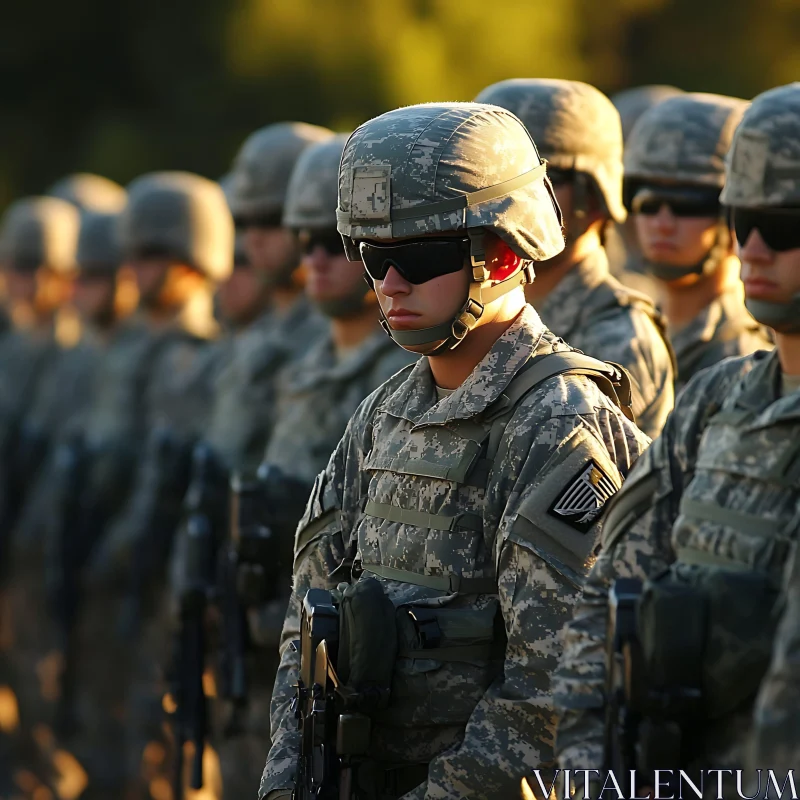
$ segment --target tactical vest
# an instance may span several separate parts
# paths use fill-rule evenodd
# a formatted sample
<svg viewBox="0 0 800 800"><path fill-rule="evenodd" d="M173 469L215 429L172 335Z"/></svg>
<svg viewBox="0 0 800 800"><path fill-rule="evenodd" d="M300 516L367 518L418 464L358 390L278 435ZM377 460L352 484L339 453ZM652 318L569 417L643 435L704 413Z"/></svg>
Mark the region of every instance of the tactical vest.
<svg viewBox="0 0 800 800"><path fill-rule="evenodd" d="M630 383L625 370L567 349L533 357L516 375L499 398L482 413L470 419L454 419L443 425L413 427L397 450L390 451L391 437L382 436L376 422L372 449L363 467L370 476L371 490L353 534L361 544L361 561L354 564L354 576L374 576L400 584L390 589L396 608L397 652L389 706L373 713L374 720L390 728L441 726L463 728L486 689L502 668L505 644L504 629L500 615L496 571L488 543L495 533L484 530L487 485L513 413L523 398L543 382L558 375L585 375L630 417ZM418 493L438 492L442 481L449 483L441 513L427 513L397 504L403 492L391 494L405 477L430 478L437 482L413 484ZM434 576L389 566L422 549L426 563L458 565L461 569ZM325 516L300 533L297 544L298 552L326 522ZM396 536L380 537L386 523L403 523ZM594 542L575 533L590 550ZM358 640L358 633L347 638Z"/></svg>

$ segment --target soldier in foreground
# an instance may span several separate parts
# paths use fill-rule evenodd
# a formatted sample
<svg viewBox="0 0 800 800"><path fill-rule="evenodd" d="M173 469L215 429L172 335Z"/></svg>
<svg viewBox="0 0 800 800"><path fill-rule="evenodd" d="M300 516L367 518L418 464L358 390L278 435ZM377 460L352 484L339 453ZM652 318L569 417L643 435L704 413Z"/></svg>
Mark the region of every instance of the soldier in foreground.
<svg viewBox="0 0 800 800"><path fill-rule="evenodd" d="M586 354L622 365L633 378L633 407L638 427L651 437L657 436L673 406L673 358L660 315L649 298L626 287L610 275L604 244L605 232L612 222L624 222L626 214L622 201L622 139L618 114L609 100L594 87L575 81L518 79L495 84L482 91L476 100L507 108L523 121L548 165L548 173L564 218L566 245L563 252L537 267L537 280L526 288L526 296L551 331Z"/></svg>
<svg viewBox="0 0 800 800"><path fill-rule="evenodd" d="M361 258L374 286L387 332L401 347L427 356L390 379L361 404L324 471L317 478L296 536L293 592L283 630L281 660L272 703L272 745L262 779L260 797L290 797L298 775L297 797L316 791L298 765L301 738L291 706L300 658L291 643L298 638L302 605L310 588L332 589L347 580L346 601L352 613L340 640L353 642L347 653L368 669L370 729L354 782L364 797L499 797L518 791L520 772L552 760L552 712L548 704L549 675L559 651L557 635L574 602L602 509L649 440L619 410L613 382L619 374L601 362L579 357L546 329L523 295L535 263L556 256L564 247L559 211L537 150L521 122L505 110L480 104L429 104L392 111L362 125L346 144L339 172L338 225L349 259ZM595 481L578 508L565 498L591 474ZM576 358L597 368L588 375L570 374Z"/></svg>
<svg viewBox="0 0 800 800"><path fill-rule="evenodd" d="M645 269L661 284L663 306L677 360L677 388L684 386L695 373L729 356L746 355L758 349L771 347L770 338L744 308L739 271L730 225L719 198L724 179L724 158L739 120L747 105L743 100L708 94L684 94L665 100L642 115L631 134L625 150L625 200L634 218L639 245L645 258Z"/></svg>
<svg viewBox="0 0 800 800"><path fill-rule="evenodd" d="M663 697L664 704L628 706L642 723L626 734L639 762L625 765L641 769L743 768L756 691L767 667L775 631L773 608L796 533L800 390L800 333L797 299L800 288L800 243L797 208L800 203L800 83L758 95L744 115L732 142L721 201L732 209L732 222L740 248L747 308L757 320L775 330L777 350L722 361L689 380L661 436L644 455L609 510L602 538L602 550L591 572L573 621L567 626L565 651L555 679L555 696L561 715L556 742L562 768L601 768L620 755L617 751L603 753L608 593L620 577L645 582L637 606L638 622L635 633L643 657L627 685L642 687L636 698ZM759 711L763 746L776 742L769 722L787 718L779 711L771 718L768 704L781 698L765 687ZM772 750L766 747L755 766L772 768ZM735 794L731 782L724 796Z"/></svg>

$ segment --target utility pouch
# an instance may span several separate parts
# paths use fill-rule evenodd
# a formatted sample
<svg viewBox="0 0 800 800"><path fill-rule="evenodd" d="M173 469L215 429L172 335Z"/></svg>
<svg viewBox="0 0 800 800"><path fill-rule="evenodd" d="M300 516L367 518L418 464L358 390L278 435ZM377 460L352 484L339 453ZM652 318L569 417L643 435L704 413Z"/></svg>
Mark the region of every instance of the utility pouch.
<svg viewBox="0 0 800 800"><path fill-rule="evenodd" d="M344 688L342 692L349 710L355 710L365 713L384 708L388 705L397 651L397 642L394 605L385 594L381 582L374 578L363 578L344 589L339 609L341 625L339 651L338 674Z"/></svg>

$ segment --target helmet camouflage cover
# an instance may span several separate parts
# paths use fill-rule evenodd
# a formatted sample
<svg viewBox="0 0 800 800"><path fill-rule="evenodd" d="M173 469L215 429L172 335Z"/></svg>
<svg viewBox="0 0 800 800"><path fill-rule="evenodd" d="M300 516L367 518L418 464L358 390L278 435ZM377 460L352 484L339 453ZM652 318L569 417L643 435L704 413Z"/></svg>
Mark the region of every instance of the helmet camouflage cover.
<svg viewBox="0 0 800 800"><path fill-rule="evenodd" d="M129 186L129 202L121 216L120 231L123 252L128 256L137 252L154 251L179 259L215 281L223 280L231 273L234 248L234 231L233 222L223 190L219 184L195 174L183 172L158 172L139 177Z"/></svg>
<svg viewBox="0 0 800 800"><path fill-rule="evenodd" d="M724 162L736 128L748 104L744 99L704 93L686 93L667 99L653 107L639 118L626 145L624 161L625 181L664 181L722 189L724 181Z"/></svg>
<svg viewBox="0 0 800 800"><path fill-rule="evenodd" d="M482 228L498 234L520 258L536 261L549 259L563 250L564 244L560 214L535 145L523 124L510 111L478 103L419 104L391 111L365 123L352 134L345 147L339 173L338 231L352 242L362 239L413 238L424 234ZM351 246L347 250L352 260L358 260L358 250Z"/></svg>
<svg viewBox="0 0 800 800"><path fill-rule="evenodd" d="M66 273L73 271L76 266L76 251L80 221L79 211L68 202L54 197L29 197L16 201L4 213L0 230L0 249L5 267L19 271L34 271L40 267L47 267L55 272Z"/></svg>
<svg viewBox="0 0 800 800"><path fill-rule="evenodd" d="M115 182L102 176L89 173L76 173L60 179L47 190L47 195L65 200L73 204L82 212L117 213L121 211L126 202L126 192L124 188Z"/></svg>
<svg viewBox="0 0 800 800"><path fill-rule="evenodd" d="M800 207L800 81L770 90L756 97L742 119L734 137L728 157L726 183L720 200L727 205L745 207L791 206Z"/></svg>
<svg viewBox="0 0 800 800"><path fill-rule="evenodd" d="M283 122L270 125L260 129L249 136L236 156L231 173L231 184L229 196L232 211L235 217L258 216L275 216L279 223L291 174L299 155L310 144L326 140L334 134L324 127L295 122Z"/></svg>
<svg viewBox="0 0 800 800"><path fill-rule="evenodd" d="M106 274L113 275L120 266L122 261L122 251L120 243L119 230L120 214L108 213L87 212L82 216L77 253L77 259L81 272L95 274Z"/></svg>
<svg viewBox="0 0 800 800"><path fill-rule="evenodd" d="M623 141L627 143L630 134L635 124L642 115L651 108L664 100L683 93L681 89L668 85L644 85L622 90L612 95L610 99L620 115L622 127Z"/></svg>
<svg viewBox="0 0 800 800"><path fill-rule="evenodd" d="M309 146L298 158L289 183L284 210L283 225L292 228L336 228L336 214L339 166L343 149L349 137L345 134L339 134L329 139Z"/></svg>
<svg viewBox="0 0 800 800"><path fill-rule="evenodd" d="M627 216L622 201L622 161L623 143L619 114L609 99L595 87L579 81L539 79L512 79L493 84L480 92L475 101L500 106L512 112L524 123L536 144L542 157L553 167L581 172L592 178L604 203L607 214L617 222L623 222Z"/></svg>

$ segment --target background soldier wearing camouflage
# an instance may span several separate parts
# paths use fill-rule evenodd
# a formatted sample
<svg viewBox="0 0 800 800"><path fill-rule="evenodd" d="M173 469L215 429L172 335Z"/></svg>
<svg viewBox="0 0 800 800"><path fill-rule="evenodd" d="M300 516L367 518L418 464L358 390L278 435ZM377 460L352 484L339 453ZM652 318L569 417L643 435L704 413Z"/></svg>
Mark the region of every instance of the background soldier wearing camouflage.
<svg viewBox="0 0 800 800"><path fill-rule="evenodd" d="M32 407L25 418L23 440L29 449L19 457L26 462L24 474L29 475L26 500L12 537L9 570L13 577L10 597L12 617L16 633L13 655L17 669L15 688L27 725L43 724L52 730L61 728L61 697L59 681L63 657L58 629L53 626L60 598L46 596L52 580L45 567L46 534L49 516L59 503L54 491L59 485L59 456L61 443L69 441L82 424L95 387L94 377L116 320L115 301L116 273L122 261L115 230L119 215L87 213L82 218L77 254L78 271L72 300L81 317L81 339L75 346L65 349L41 378ZM48 599L55 602L48 607Z"/></svg>
<svg viewBox="0 0 800 800"><path fill-rule="evenodd" d="M556 678L556 700L561 712L557 741L561 767L600 768L602 764L607 594L616 577L648 578L638 616L681 593L690 595L695 624L687 626L684 619L655 619L653 626L639 625L644 653L653 653L644 670L656 687L677 688L669 663L655 654L680 652L681 676L694 675L702 688L701 713L682 725L685 764L659 764L667 767L742 768L756 690L767 666L776 622L772 613L786 562L797 535L797 469L800 440L800 240L797 209L800 204L800 83L760 94L745 113L732 143L721 201L732 208L733 224L740 247L747 306L757 320L774 328L778 350L727 360L694 377L682 393L660 439L644 454L608 512L601 551L573 620L567 627L565 653ZM757 717L764 737L758 767L774 767L770 722L786 719L782 708L770 717L769 704L782 699L766 685Z"/></svg>
<svg viewBox="0 0 800 800"><path fill-rule="evenodd" d="M604 233L610 221L623 222L626 214L622 201L622 140L618 114L609 100L594 87L575 81L518 79L492 85L478 94L478 101L499 105L515 113L525 124L548 165L548 169L564 219L567 241L564 251L555 258L537 266L537 280L526 289L526 295L550 330L587 354L619 364L629 370L634 382L634 411L638 426L651 437L658 435L673 404L673 361L661 318L649 298L626 287L610 275L604 245Z"/></svg>
<svg viewBox="0 0 800 800"><path fill-rule="evenodd" d="M0 515L0 556L2 588L3 645L5 649L0 664L0 683L11 684L19 695L20 725L10 745L16 750L15 765L42 770L31 738L36 692L17 654L17 634L24 651L26 635L25 618L14 620L11 611L16 605L13 596L24 588L24 576L11 573L12 533L32 476L25 473L33 467L39 450L32 441L26 440L24 420L48 371L59 361L60 353L55 330L56 315L68 299L75 273L79 215L73 206L63 200L45 197L18 200L5 213L0 230L0 252L15 329L0 338Z"/></svg>
<svg viewBox="0 0 800 800"><path fill-rule="evenodd" d="M532 277L531 262L551 258L563 249L560 215L535 146L519 120L505 110L481 104L430 104L395 110L362 125L347 142L340 167L338 224L349 258L361 256L375 287L386 329L399 345L428 356L390 379L360 406L325 470L318 476L295 541L294 588L283 631L280 666L273 698L273 743L261 783L261 797L289 797L297 765L299 737L289 705L298 676L298 656L289 643L299 635L300 603L310 586L334 588L354 565L352 592L377 584L397 610L397 660L389 648L392 696L386 709L374 712L369 753L358 779L364 797L499 797L518 791L520 773L551 760L552 722L547 696L558 647L557 634L575 597L600 511L648 441L589 378L565 374L520 372L537 356L570 349L549 332L525 301L523 287ZM598 488L584 508L567 511L559 499L594 466ZM411 612L436 620L443 633L440 648L426 654ZM502 619L508 642L494 641L494 622Z"/></svg>
<svg viewBox="0 0 800 800"><path fill-rule="evenodd" d="M341 135L309 147L298 160L288 190L283 224L297 233L306 266L306 295L330 321L328 328L303 358L285 368L278 379L275 423L260 472L264 477L270 507L279 515L262 521L287 541L284 550L291 553L291 541L316 476L324 468L358 405L367 395L416 357L395 346L380 328L377 304L363 277L363 264L348 262L336 224L338 166L347 135ZM258 655L255 669L251 671L245 734L219 745L225 796L246 796L258 782L269 745L269 703L277 662L276 655L291 579L287 563L281 586L263 607L251 613L251 629L258 646L269 651Z"/></svg>
<svg viewBox="0 0 800 800"><path fill-rule="evenodd" d="M98 370L97 388L82 434L80 512L71 517L72 503L61 508L50 537L58 542L61 528L74 528L81 552L72 551L74 582L83 590L77 621L66 622L75 641L73 648L77 717L84 722L71 739L75 753L88 770L92 797L119 796L125 780L124 756L125 697L138 641L120 622L133 583L141 580L162 547L169 547L169 530L160 514L176 514L161 501L172 490L180 495L191 443L206 423L210 391L207 366L214 349L204 344L217 328L212 316L212 287L230 274L233 250L233 221L219 185L190 173L154 173L139 178L129 186L129 203L121 218L120 232L124 258L136 276L140 297L139 312L115 334ZM153 539L138 544L134 534L145 519ZM90 569L82 586L80 580L82 562L90 559ZM151 709L138 706L134 710L152 719Z"/></svg>
<svg viewBox="0 0 800 800"><path fill-rule="evenodd" d="M683 386L698 371L730 356L743 355L772 346L766 333L744 309L738 259L733 252L733 241L726 216L718 200L724 179L724 159L736 127L747 104L743 100L707 94L684 94L665 100L642 115L632 131L625 150L625 197L635 222L638 241L646 261L646 268L663 286L662 299L678 364L677 387Z"/></svg>

